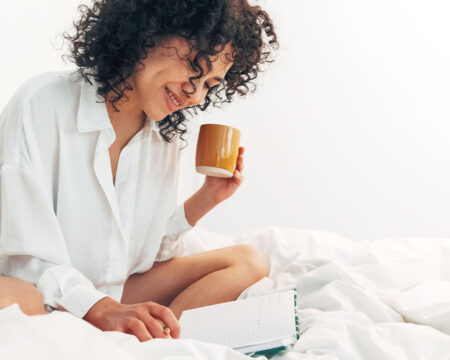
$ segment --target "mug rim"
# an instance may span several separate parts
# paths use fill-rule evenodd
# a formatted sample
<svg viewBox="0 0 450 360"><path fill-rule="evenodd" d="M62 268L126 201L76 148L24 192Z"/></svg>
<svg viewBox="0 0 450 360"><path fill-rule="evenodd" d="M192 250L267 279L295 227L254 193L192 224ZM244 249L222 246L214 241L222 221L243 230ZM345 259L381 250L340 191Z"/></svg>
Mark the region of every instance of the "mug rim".
<svg viewBox="0 0 450 360"><path fill-rule="evenodd" d="M240 132L240 130L232 126L227 125L223 124L207 123L200 125L200 128L205 125L211 125L225 127L230 128L236 131Z"/></svg>

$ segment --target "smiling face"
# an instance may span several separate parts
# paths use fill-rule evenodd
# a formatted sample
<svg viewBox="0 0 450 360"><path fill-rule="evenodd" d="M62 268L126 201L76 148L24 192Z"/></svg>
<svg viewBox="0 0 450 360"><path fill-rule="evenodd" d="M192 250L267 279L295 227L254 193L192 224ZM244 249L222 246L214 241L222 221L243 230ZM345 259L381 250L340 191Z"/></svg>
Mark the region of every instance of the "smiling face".
<svg viewBox="0 0 450 360"><path fill-rule="evenodd" d="M158 47L148 52L147 58L143 60L144 68L134 72L130 80L134 89L136 105L151 119L157 121L164 119L168 115L179 110L202 103L207 93L208 89L221 83L232 64L232 45L228 43L221 52L211 58L211 69L208 73L203 65L205 76L194 81L196 92L188 79L196 75L191 69L189 63L186 59L193 59L194 54L190 54L190 49L186 40L179 38L171 38L166 40Z"/></svg>

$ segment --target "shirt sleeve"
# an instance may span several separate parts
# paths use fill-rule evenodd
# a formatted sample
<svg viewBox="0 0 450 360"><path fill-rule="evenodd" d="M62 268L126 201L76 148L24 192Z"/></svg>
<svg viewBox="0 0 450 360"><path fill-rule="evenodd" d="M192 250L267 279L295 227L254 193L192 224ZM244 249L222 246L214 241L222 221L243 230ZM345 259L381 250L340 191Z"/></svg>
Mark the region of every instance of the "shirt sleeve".
<svg viewBox="0 0 450 360"><path fill-rule="evenodd" d="M57 308L60 307L80 318L98 301L107 296L96 289L92 282L71 265L70 256L54 210L52 200L44 190L38 176L20 166L3 164L0 168L0 272L4 275L19 278L35 284L44 297L44 303Z"/></svg>
<svg viewBox="0 0 450 360"><path fill-rule="evenodd" d="M193 228L188 222L186 218L184 206L184 199L181 199L181 178L182 176L181 171L182 151L178 150L178 154L179 156L173 169L173 175L175 180L174 184L175 200L175 209L171 216L166 223L165 234L162 240L159 251L156 256L155 261L165 261L173 257L182 255L184 251L184 247L180 238L185 232ZM180 142L178 146L181 147L182 143Z"/></svg>
<svg viewBox="0 0 450 360"><path fill-rule="evenodd" d="M175 256L180 256L184 251L182 243L180 240L180 235L189 230L193 228L188 222L185 215L184 206L184 202L177 206L175 211L168 221L166 227L166 234L163 238L159 251L156 257L155 261L165 261Z"/></svg>

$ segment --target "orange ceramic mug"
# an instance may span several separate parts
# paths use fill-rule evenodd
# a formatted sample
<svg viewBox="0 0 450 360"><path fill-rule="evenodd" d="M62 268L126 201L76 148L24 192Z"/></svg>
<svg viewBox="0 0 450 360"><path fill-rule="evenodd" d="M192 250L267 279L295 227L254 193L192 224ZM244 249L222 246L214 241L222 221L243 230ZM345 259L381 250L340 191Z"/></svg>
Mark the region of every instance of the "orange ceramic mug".
<svg viewBox="0 0 450 360"><path fill-rule="evenodd" d="M196 171L201 174L218 177L229 178L233 176L239 152L240 134L239 130L230 126L215 124L202 124L200 128L197 145L196 154Z"/></svg>

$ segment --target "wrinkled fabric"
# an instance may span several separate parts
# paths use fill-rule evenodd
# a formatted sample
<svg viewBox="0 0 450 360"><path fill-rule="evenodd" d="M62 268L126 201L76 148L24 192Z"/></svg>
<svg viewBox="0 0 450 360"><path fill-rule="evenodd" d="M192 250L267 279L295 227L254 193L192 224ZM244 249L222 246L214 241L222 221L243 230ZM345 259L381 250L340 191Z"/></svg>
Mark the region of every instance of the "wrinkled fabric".
<svg viewBox="0 0 450 360"><path fill-rule="evenodd" d="M270 227L251 231L237 236L217 234L198 227L182 238L187 255L233 244L250 244L261 250L271 262L270 276L262 279L242 293L239 298L252 297L296 287L298 295L298 311L301 335L293 350L289 353L280 355L274 358L289 359L339 360L395 360L450 359L450 238L390 238L359 242L328 232L290 228Z"/></svg>
<svg viewBox="0 0 450 360"><path fill-rule="evenodd" d="M155 122L147 118L143 127L121 151L114 184L110 163L109 148L116 138L105 104L96 92L97 86L84 80L75 72L44 73L27 81L13 96L0 116L0 274L26 280L36 285L43 295L45 304L55 308L63 308L81 318L101 298L109 296L120 302L124 283L131 274L140 273L150 269L155 261L164 261L182 252L178 235L192 228L185 218L184 207L178 196L182 140L176 138L171 144L164 141Z"/></svg>
<svg viewBox="0 0 450 360"><path fill-rule="evenodd" d="M117 332L103 332L85 321L81 320L66 312L55 311L49 315L26 316L20 310L17 303L0 311L0 350L2 359L14 360L33 359L60 360L96 360L100 359L123 360L241 360L249 358L224 346L192 340L182 340L156 339L141 343L135 336Z"/></svg>
<svg viewBox="0 0 450 360"><path fill-rule="evenodd" d="M196 226L181 236L186 255L237 244L250 244L261 250L271 262L270 275L243 291L239 298L252 297L296 287L298 295L298 312L300 323L300 338L291 351L278 354L274 359L295 360L397 360L450 359L450 333L448 328L450 309L450 292L449 283L450 239L420 238L390 238L371 241L356 242L328 232L276 227L255 230L238 236L218 234ZM45 359L60 359L64 342L75 341L77 358L93 359L99 349L105 349L104 355L119 348L125 352L115 353L123 359L184 359L242 359L247 357L223 346L188 339L178 340L155 340L141 344L134 336L115 332L95 333L82 327L82 321L68 314L61 316L59 311L40 317L39 328L48 330L49 337L41 336L39 345L28 326L34 317L22 315L13 322L4 322L8 309L0 310L0 349L6 349L7 358L19 359L18 354L27 354L23 344L31 344L36 349L56 349L54 355L47 353ZM60 321L61 325L53 324Z"/></svg>

